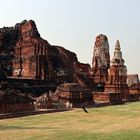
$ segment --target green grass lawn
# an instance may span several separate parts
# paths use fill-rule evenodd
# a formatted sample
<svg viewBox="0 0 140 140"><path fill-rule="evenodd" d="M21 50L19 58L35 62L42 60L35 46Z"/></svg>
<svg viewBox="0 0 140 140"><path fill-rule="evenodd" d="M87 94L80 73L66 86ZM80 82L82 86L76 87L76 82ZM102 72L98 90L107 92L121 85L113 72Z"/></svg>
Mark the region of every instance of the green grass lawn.
<svg viewBox="0 0 140 140"><path fill-rule="evenodd" d="M52 113L47 114L30 116L26 117L14 118L10 119L0 120L0 140L140 140L140 102L134 102L136 103L131 103L123 105L112 106L96 108L92 108L88 109L88 113L84 113L82 109L77 109L70 111L66 112Z"/></svg>

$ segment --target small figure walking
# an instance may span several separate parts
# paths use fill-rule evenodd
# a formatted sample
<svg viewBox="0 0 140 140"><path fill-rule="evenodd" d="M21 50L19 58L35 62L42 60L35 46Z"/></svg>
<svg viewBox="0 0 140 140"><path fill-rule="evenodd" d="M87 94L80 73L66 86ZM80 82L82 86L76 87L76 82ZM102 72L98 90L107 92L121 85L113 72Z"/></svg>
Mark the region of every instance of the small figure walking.
<svg viewBox="0 0 140 140"><path fill-rule="evenodd" d="M85 107L86 106L82 105L82 108L85 113L89 113L88 112Z"/></svg>

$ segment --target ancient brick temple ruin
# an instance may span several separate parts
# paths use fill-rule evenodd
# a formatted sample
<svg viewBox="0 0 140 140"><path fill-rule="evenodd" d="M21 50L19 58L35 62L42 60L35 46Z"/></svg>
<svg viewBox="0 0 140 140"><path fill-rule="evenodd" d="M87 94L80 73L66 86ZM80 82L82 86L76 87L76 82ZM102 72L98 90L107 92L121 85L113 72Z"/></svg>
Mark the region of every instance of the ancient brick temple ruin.
<svg viewBox="0 0 140 140"><path fill-rule="evenodd" d="M95 43L93 54L93 64L92 68L93 78L94 83L96 83L96 88L98 88L94 91L93 92L94 100L100 101L102 102L107 101L111 103L111 104L115 104L122 103L129 100L133 100L137 98L138 101L139 99L139 93L138 88L134 88L136 89L134 90L138 92L133 93L133 97L132 95L132 88L130 87L128 87L127 80L127 69L123 62L125 62L123 58L122 59L122 54L120 46L119 40L116 41L114 54L110 64L109 49L109 47L107 38L106 36L101 34L102 35L97 36Z"/></svg>
<svg viewBox="0 0 140 140"><path fill-rule="evenodd" d="M135 76L134 75L128 76L126 67L123 59L119 41L117 40L115 47L114 55L110 62L109 44L106 36L102 34L98 35L96 38L94 46L92 64L92 68L89 64L85 64L78 61L76 54L60 46L53 45L49 44L47 40L45 40L41 37L33 20L27 21L25 20L20 23L18 23L13 27L4 27L0 29L0 98L0 112L10 112L10 109L13 105L15 109L11 109L11 111L27 110L38 108L54 108L53 102L62 103L66 105L75 106L80 106L84 104L99 102L107 102L110 104L119 104L125 101L135 100L139 100L140 91L139 80L136 82L132 82ZM10 88L4 89L5 86ZM35 101L35 108L33 103ZM20 108L16 107L20 105ZM138 74L137 77L138 80Z"/></svg>
<svg viewBox="0 0 140 140"><path fill-rule="evenodd" d="M140 97L140 85L139 78L138 74L129 74L131 75L127 75L127 81L129 89L129 100L132 101L138 101Z"/></svg>
<svg viewBox="0 0 140 140"><path fill-rule="evenodd" d="M58 46L51 45L45 40L41 38L39 33L33 20L27 21L25 20L20 23L18 23L13 27L5 27L0 29L0 69L1 73L0 75L1 80L8 82L11 87L16 90L20 90L21 92L26 94L30 94L37 97L41 95L50 90L54 91L59 84L66 82L70 82L74 81L74 63L77 63L78 61L76 54L62 47ZM5 94L9 94L8 91L5 91ZM12 100L11 98L8 100Z"/></svg>

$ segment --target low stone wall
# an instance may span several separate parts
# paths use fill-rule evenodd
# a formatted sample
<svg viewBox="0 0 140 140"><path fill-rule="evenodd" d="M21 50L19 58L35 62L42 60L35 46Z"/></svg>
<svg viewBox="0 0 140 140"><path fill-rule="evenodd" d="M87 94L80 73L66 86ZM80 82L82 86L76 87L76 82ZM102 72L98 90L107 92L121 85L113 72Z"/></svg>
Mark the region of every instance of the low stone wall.
<svg viewBox="0 0 140 140"><path fill-rule="evenodd" d="M132 102L135 101L140 101L140 94L139 93L131 94L131 92L128 96L128 101Z"/></svg>
<svg viewBox="0 0 140 140"><path fill-rule="evenodd" d="M18 103L16 104L0 104L0 111L1 115L3 113L19 112L24 111L29 111L34 110L34 106L30 103Z"/></svg>
<svg viewBox="0 0 140 140"><path fill-rule="evenodd" d="M94 93L93 91L93 99L95 102L106 103L110 104L111 105L118 104L122 104L123 103L122 98L122 94L120 93L114 93L100 92L96 92Z"/></svg>
<svg viewBox="0 0 140 140"><path fill-rule="evenodd" d="M109 94L105 94L102 92L96 92L94 93L93 91L93 100L99 102L109 102L110 101L109 98Z"/></svg>

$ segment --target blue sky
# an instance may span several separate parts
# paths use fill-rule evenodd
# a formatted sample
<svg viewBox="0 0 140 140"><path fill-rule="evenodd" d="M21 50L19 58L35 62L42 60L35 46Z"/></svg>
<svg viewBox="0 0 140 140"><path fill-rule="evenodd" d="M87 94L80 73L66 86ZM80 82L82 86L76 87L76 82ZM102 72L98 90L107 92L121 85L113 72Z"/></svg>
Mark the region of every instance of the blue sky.
<svg viewBox="0 0 140 140"><path fill-rule="evenodd" d="M98 34L103 34L107 35L109 41L110 47L110 51L111 57L113 53L116 40L120 40L123 56L126 65L129 73L136 73L140 74L140 62L139 64L140 56L140 9L140 0L0 0L1 5L0 12L0 27L7 26L12 26L21 21L25 19L31 19L35 20L38 29L42 37L47 40L52 44L62 46L69 50L73 51L77 54L79 61L86 63L91 63L92 59L93 49L95 38Z"/></svg>

